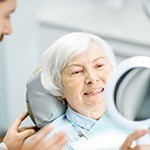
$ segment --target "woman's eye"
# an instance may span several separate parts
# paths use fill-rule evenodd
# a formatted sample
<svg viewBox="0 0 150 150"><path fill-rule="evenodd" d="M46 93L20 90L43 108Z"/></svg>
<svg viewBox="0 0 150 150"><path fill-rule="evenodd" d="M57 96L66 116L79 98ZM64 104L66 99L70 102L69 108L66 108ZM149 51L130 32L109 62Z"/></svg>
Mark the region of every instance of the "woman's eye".
<svg viewBox="0 0 150 150"><path fill-rule="evenodd" d="M101 68L105 65L103 64L100 64L96 65L96 68Z"/></svg>
<svg viewBox="0 0 150 150"><path fill-rule="evenodd" d="M82 71L76 71L72 72L72 75L74 75L82 73Z"/></svg>

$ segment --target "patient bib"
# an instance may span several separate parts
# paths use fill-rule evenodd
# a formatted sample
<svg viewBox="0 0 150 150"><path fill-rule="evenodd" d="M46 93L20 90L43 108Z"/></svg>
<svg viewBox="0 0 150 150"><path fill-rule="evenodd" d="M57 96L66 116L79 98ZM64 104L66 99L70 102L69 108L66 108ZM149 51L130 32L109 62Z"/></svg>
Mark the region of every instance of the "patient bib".
<svg viewBox="0 0 150 150"><path fill-rule="evenodd" d="M87 133L78 140L75 142L71 143L72 148L75 150L118 150L121 146L125 140L128 135L134 131L131 131L122 127L109 118L109 116L105 115L102 122L101 120L96 123Z"/></svg>
<svg viewBox="0 0 150 150"><path fill-rule="evenodd" d="M85 150L83 149L88 150L118 150L121 146L125 140L127 136L127 134L119 132L120 131L114 130L107 130L109 131L101 132L100 132L94 135L89 137L87 136L88 137L83 137L81 138L77 141L71 144L73 149L76 150L82 150L80 149Z"/></svg>

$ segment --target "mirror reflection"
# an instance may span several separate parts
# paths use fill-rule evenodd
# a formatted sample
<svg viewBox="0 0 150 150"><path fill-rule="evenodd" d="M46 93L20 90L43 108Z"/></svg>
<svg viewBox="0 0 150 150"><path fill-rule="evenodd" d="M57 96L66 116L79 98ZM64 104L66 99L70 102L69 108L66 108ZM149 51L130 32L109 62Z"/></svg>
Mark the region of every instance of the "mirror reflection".
<svg viewBox="0 0 150 150"><path fill-rule="evenodd" d="M140 68L135 68L128 71L120 78L118 83L115 89L114 99L115 99L116 106L119 112L126 118L130 120L137 121L145 120L150 118L150 69L142 67L138 67Z"/></svg>

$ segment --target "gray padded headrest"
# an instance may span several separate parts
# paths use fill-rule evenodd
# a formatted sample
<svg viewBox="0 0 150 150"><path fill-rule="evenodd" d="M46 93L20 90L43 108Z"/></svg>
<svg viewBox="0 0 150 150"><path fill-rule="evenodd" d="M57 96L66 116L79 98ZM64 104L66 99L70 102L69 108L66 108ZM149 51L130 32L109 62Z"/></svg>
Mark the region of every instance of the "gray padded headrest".
<svg viewBox="0 0 150 150"><path fill-rule="evenodd" d="M26 86L27 88L26 98L27 106L29 113L30 116L33 122L40 128L49 122L51 122L58 117L63 114L66 110L66 106L62 105L62 102L55 97L51 95L48 91L44 89L41 83L40 77L42 72L38 71L32 75L28 81Z"/></svg>
<svg viewBox="0 0 150 150"><path fill-rule="evenodd" d="M126 74L126 75L120 83L117 93L116 98L116 104L118 109L121 113L122 115L131 120L141 120L148 119L150 116L150 69L144 68L134 68Z"/></svg>

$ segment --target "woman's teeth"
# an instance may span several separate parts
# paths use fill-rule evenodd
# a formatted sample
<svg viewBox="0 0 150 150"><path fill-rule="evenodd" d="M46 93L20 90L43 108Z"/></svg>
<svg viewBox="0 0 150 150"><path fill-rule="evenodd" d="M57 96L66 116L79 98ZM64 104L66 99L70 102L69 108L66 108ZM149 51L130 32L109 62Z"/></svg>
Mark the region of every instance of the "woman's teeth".
<svg viewBox="0 0 150 150"><path fill-rule="evenodd" d="M104 88L100 88L98 89L92 90L85 93L83 94L86 95L90 95L103 92L104 90Z"/></svg>

